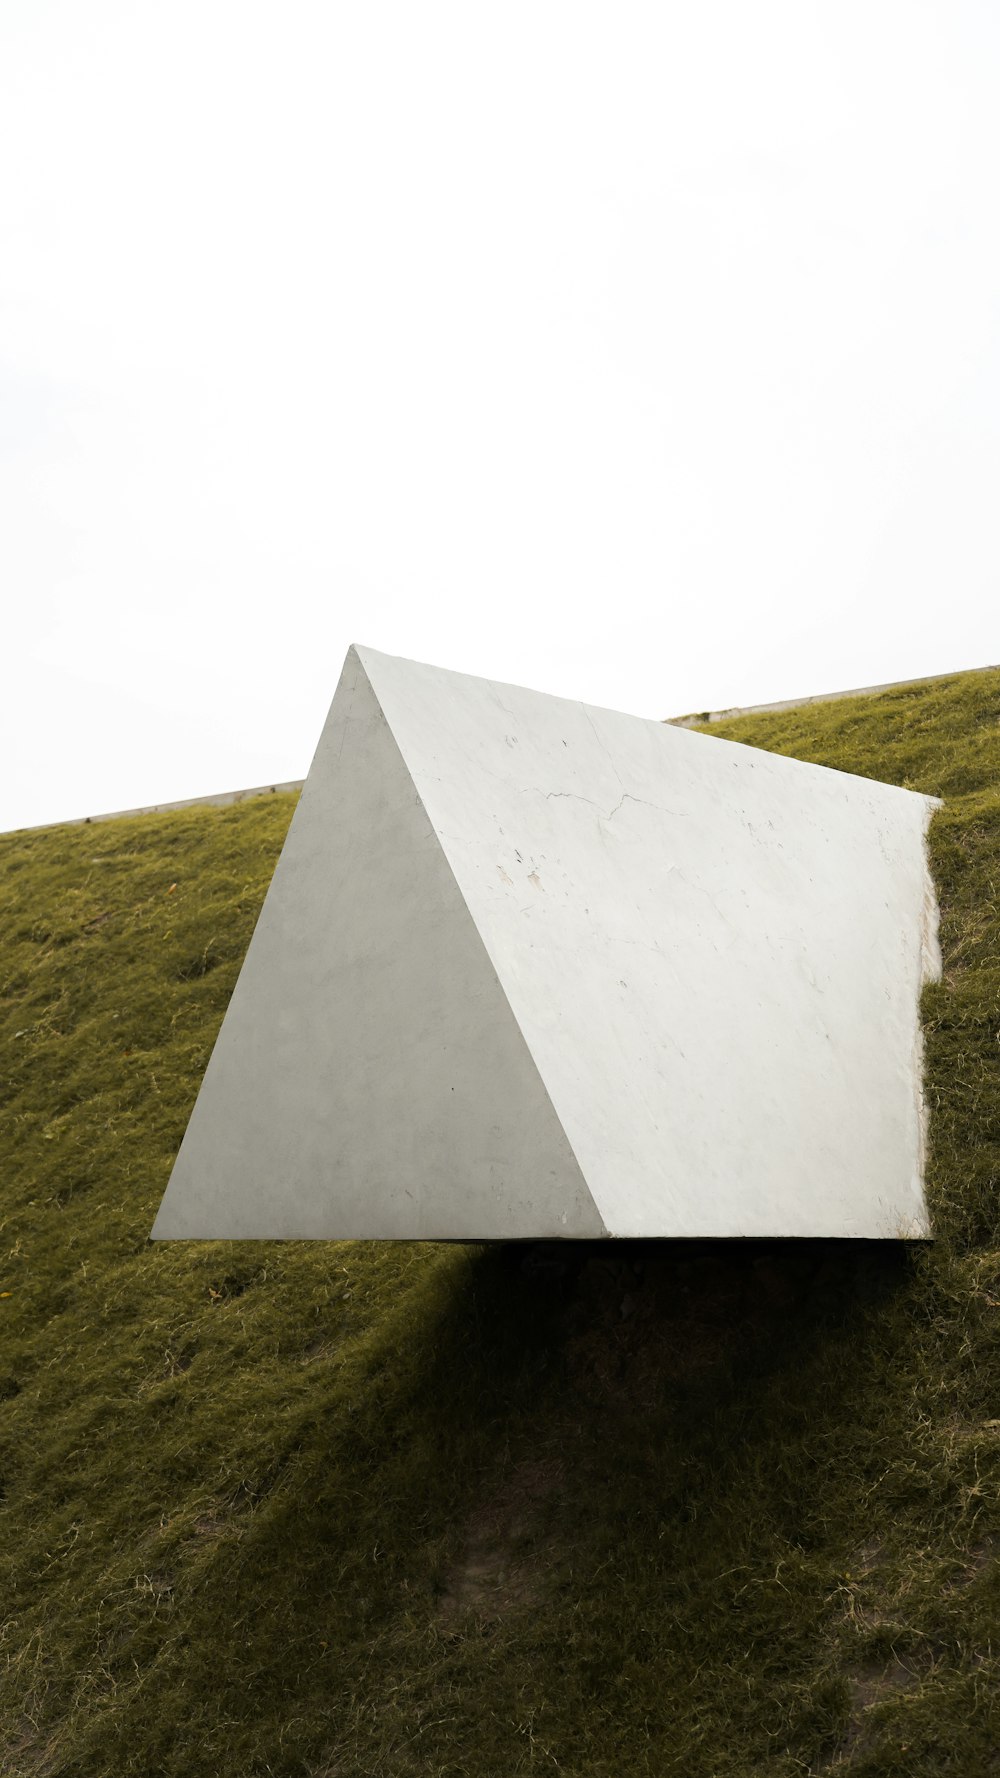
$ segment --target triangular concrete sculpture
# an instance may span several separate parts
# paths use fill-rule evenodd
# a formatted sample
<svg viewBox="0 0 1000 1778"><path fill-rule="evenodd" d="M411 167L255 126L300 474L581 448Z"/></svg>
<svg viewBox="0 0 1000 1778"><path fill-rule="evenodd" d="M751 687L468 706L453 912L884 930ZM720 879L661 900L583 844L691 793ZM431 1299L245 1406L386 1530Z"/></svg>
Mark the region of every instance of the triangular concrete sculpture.
<svg viewBox="0 0 1000 1778"><path fill-rule="evenodd" d="M933 799L678 728L357 649L352 648L152 1233L159 1238L365 1238L500 1239L570 1237L927 1236L919 991L936 969L936 909L924 844Z"/></svg>

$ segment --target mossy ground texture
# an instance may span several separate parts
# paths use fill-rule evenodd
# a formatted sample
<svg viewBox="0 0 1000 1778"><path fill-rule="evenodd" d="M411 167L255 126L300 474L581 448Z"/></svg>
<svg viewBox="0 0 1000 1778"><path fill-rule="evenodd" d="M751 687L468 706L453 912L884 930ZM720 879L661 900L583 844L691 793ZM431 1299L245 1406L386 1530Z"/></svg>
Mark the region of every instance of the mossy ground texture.
<svg viewBox="0 0 1000 1778"><path fill-rule="evenodd" d="M935 1244L581 1244L563 1252L376 1244L150 1244L148 1233L292 811L291 797L4 836L0 847L0 1773L84 1778L513 1778L518 1773L695 1778L841 1773L861 1778L1000 1772L1000 676L990 672L720 725L728 737L945 797L931 840L943 914L944 979L925 998Z"/></svg>

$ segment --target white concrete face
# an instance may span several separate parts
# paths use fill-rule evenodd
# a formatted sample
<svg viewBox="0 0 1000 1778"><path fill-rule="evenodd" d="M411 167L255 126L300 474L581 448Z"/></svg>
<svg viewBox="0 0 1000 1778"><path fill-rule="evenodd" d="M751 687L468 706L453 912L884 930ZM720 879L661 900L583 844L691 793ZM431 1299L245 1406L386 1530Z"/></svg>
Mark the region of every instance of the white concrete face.
<svg viewBox="0 0 1000 1778"><path fill-rule="evenodd" d="M920 988L936 966L936 914L924 849L931 799L721 740L360 650L352 650L153 1231L154 1236L222 1237L919 1236L929 1233L922 1183Z"/></svg>

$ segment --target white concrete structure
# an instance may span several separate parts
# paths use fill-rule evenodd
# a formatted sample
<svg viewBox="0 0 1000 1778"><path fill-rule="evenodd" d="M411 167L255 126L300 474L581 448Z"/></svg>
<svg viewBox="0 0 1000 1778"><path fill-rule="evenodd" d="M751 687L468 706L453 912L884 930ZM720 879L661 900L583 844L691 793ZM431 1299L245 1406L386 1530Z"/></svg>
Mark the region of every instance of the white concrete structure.
<svg viewBox="0 0 1000 1778"><path fill-rule="evenodd" d="M352 648L152 1233L158 1238L531 1238L611 1236L927 1236L919 995L937 967L936 910L924 846L932 799L681 729L409 662Z"/></svg>

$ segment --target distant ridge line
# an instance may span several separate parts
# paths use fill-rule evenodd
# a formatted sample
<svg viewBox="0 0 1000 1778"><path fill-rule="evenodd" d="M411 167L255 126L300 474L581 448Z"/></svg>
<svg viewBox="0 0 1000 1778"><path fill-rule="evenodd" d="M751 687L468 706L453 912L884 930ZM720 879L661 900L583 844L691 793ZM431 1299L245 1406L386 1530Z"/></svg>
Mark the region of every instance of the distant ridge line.
<svg viewBox="0 0 1000 1778"><path fill-rule="evenodd" d="M929 685L978 673L998 670L997 663L979 667L912 679L907 679L807 696L752 706L736 707L700 713L691 713L666 720L673 726L692 727L736 719L747 715L761 713L778 713L811 705L877 694L904 687Z"/></svg>
<svg viewBox="0 0 1000 1778"><path fill-rule="evenodd" d="M220 793L206 795L115 811L42 823L9 831L20 832L37 832L44 828L94 824L133 816L181 810L201 805L228 806L253 798L302 790L304 780L296 780Z"/></svg>
<svg viewBox="0 0 1000 1778"><path fill-rule="evenodd" d="M906 686L928 685L981 672L1000 670L1000 663L980 667L808 696L753 706L737 707L701 713L691 713L664 720L673 726L693 727L725 721L756 713L778 713L820 703L877 694ZM93 824L140 815L175 811L198 806L229 806L255 797L301 791L305 780L294 780L97 814L40 823L6 832L36 832L46 828Z"/></svg>

